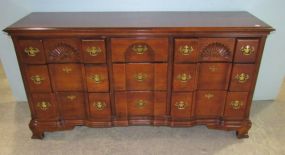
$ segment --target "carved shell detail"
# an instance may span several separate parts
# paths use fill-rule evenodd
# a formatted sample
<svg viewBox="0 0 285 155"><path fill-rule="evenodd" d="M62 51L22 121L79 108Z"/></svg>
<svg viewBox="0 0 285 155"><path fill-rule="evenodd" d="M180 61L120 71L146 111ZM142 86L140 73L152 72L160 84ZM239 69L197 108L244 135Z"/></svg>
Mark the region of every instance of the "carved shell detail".
<svg viewBox="0 0 285 155"><path fill-rule="evenodd" d="M63 43L60 43L56 45L53 49L49 51L49 59L52 60L65 60L77 58L79 57L79 53L76 48L73 47L67 44Z"/></svg>
<svg viewBox="0 0 285 155"><path fill-rule="evenodd" d="M201 54L200 57L203 60L211 58L217 58L230 59L231 55L231 53L228 47L221 43L216 43L218 42L210 44L203 49Z"/></svg>

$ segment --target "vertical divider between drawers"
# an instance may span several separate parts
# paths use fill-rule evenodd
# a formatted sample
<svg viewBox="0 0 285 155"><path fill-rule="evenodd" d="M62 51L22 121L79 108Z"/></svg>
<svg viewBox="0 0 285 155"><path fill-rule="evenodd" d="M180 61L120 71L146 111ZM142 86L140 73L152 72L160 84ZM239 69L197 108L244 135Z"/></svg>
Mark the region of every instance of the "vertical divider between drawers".
<svg viewBox="0 0 285 155"><path fill-rule="evenodd" d="M171 110L172 90L173 73L174 71L173 72L174 68L173 65L174 57L174 37L172 36L170 36L169 39L168 60L168 73L167 90L167 104L166 109L167 107L166 112L169 117L170 115Z"/></svg>

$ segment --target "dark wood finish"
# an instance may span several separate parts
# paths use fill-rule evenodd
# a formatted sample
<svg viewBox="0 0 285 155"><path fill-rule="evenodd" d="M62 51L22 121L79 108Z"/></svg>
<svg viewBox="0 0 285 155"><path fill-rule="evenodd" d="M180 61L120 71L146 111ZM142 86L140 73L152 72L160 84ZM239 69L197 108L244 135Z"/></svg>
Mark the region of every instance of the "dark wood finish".
<svg viewBox="0 0 285 155"><path fill-rule="evenodd" d="M176 126L188 127L196 125L205 125L209 128L225 130L235 130L238 138L247 138L251 123L249 117L251 105L261 59L267 35L274 29L257 18L246 12L157 12L73 13L33 13L14 24L4 30L12 36L28 99L32 117L29 126L33 133L32 138L42 139L45 132L73 129L76 125L83 125L91 127L102 127L135 125Z"/></svg>
<svg viewBox="0 0 285 155"><path fill-rule="evenodd" d="M89 63L105 63L106 61L106 56L105 41L103 40L82 40L82 50L84 62Z"/></svg>
<svg viewBox="0 0 285 155"><path fill-rule="evenodd" d="M28 80L27 83L28 81L29 88L31 92L51 92L52 90L49 75L48 71L48 67L45 65L26 65L26 76Z"/></svg>
<svg viewBox="0 0 285 155"><path fill-rule="evenodd" d="M84 89L82 82L82 76L81 65L75 64L50 64L49 67L50 72L52 75L53 87L55 91L79 91Z"/></svg>
<svg viewBox="0 0 285 155"><path fill-rule="evenodd" d="M227 63L202 63L200 64L199 64L198 83L198 88L201 89L206 89L214 90L212 89L223 90L227 90L229 81L231 69L231 64Z"/></svg>
<svg viewBox="0 0 285 155"><path fill-rule="evenodd" d="M224 106L226 99L226 92L224 91L197 91L196 95L196 99L195 104L196 102L195 109L195 115L196 117L207 118L211 117L209 118L215 117L217 118L223 115Z"/></svg>
<svg viewBox="0 0 285 155"><path fill-rule="evenodd" d="M86 64L85 66L86 80L88 92L109 92L109 81L107 67L106 65L96 65Z"/></svg>
<svg viewBox="0 0 285 155"><path fill-rule="evenodd" d="M233 67L232 75L231 76L230 91L249 91L251 87L254 73L255 67L255 65L253 64L234 64Z"/></svg>
<svg viewBox="0 0 285 155"><path fill-rule="evenodd" d="M56 94L56 95L59 106L59 108L61 113L61 117L65 120L73 119L76 120L85 119L85 98L83 93L81 92L60 92Z"/></svg>

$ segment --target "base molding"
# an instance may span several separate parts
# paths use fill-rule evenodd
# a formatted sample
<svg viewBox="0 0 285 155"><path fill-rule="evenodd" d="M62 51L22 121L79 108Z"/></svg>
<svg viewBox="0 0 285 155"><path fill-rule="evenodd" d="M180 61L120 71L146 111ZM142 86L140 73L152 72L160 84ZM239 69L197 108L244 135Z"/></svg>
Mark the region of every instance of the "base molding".
<svg viewBox="0 0 285 155"><path fill-rule="evenodd" d="M72 130L76 126L85 126L93 128L104 127L120 127L124 126L143 125L163 126L176 127L190 127L198 125L204 125L208 127L206 128L228 131L236 131L236 135L238 139L245 138L249 138L248 132L252 124L250 120L228 120L206 119L200 119L202 120L197 119L197 120L187 120L182 121L164 120L116 120L105 122L97 122L93 120L92 121L88 120L77 120L59 121L43 122L36 120L31 120L29 125L30 129L33 133L31 139L44 139L44 132L50 132L68 130Z"/></svg>

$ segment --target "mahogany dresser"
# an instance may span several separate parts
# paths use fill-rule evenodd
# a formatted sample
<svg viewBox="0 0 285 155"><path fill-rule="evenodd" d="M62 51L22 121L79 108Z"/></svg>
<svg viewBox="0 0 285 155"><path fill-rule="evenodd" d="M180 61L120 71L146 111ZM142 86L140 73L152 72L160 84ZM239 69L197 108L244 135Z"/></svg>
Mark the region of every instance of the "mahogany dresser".
<svg viewBox="0 0 285 155"><path fill-rule="evenodd" d="M168 126L175 127L188 127L196 125L205 125L209 128L225 130L229 131L234 130L238 138L248 137L248 132L251 126L251 122L249 118L251 104L261 59L267 35L275 29L268 25L247 12L123 12L93 13L89 12L81 13L32 13L4 30L12 36L31 112L31 120L29 126L33 134L32 138L42 139L45 132L67 130L81 125L91 127L104 127L138 125Z"/></svg>

